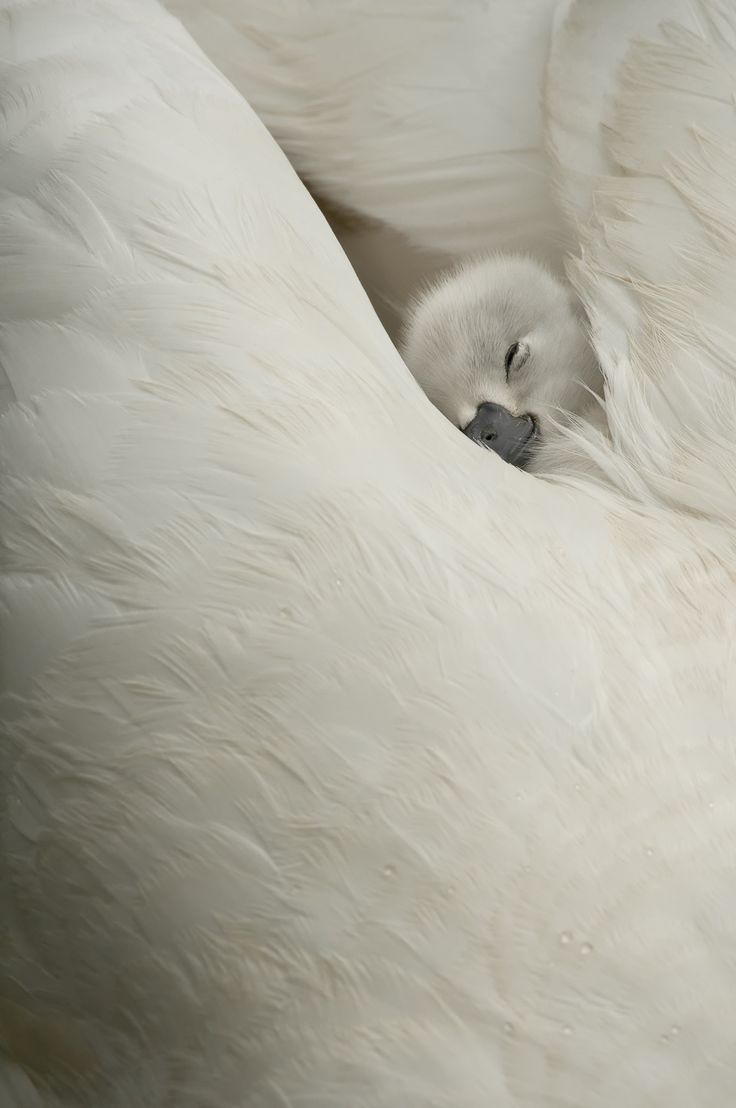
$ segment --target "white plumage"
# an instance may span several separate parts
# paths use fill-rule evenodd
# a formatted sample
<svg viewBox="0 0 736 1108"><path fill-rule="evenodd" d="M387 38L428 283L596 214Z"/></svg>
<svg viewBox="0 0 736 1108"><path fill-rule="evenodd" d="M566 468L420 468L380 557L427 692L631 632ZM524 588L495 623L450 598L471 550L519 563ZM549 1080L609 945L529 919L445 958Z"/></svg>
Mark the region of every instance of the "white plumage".
<svg viewBox="0 0 736 1108"><path fill-rule="evenodd" d="M431 407L400 362L324 222L263 127L172 18L148 0L2 1L0 28L3 88L0 237L0 359L14 394L2 417L4 731L0 820L0 1089L11 1108L339 1108L728 1107L736 1094L733 1018L734 683L733 406L733 200L735 39L732 14L715 0L696 5L697 33L672 28L633 50L605 116L609 171L588 183L593 201L575 279L589 310L606 379L614 443L599 458L620 490L536 481L470 445ZM578 0L567 14L604 39L613 6ZM554 84L556 119L574 111L564 87ZM585 36L570 50L569 71L587 48Z"/></svg>
<svg viewBox="0 0 736 1108"><path fill-rule="evenodd" d="M255 0L165 0L260 115L306 181L332 203L378 223L367 228L337 224L339 238L390 334L398 334L402 303L417 281L470 252L505 249L529 250L559 271L570 234L557 213L544 141L542 103L545 64L556 0L522 0L482 3L472 0L368 0L346 3L333 0L284 0L277 4Z"/></svg>
<svg viewBox="0 0 736 1108"><path fill-rule="evenodd" d="M517 243L559 259L560 242L544 152L541 102L542 82L556 0L521 0L483 4L470 0L363 0L357 3L291 0L276 4L254 0L167 0L167 7L177 14L235 85L246 95L303 174L338 202L397 228L422 248L454 254Z"/></svg>

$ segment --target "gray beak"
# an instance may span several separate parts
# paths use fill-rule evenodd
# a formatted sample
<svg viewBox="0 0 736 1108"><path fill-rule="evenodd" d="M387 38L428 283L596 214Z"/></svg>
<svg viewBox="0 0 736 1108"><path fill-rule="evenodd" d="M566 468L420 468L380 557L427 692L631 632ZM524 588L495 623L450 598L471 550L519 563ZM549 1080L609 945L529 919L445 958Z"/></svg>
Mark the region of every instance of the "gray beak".
<svg viewBox="0 0 736 1108"><path fill-rule="evenodd" d="M479 406L473 419L463 430L464 434L480 445L495 452L504 460L520 468L524 468L531 456L533 443L537 436L537 425L530 415L514 416L505 408L494 403L484 403Z"/></svg>

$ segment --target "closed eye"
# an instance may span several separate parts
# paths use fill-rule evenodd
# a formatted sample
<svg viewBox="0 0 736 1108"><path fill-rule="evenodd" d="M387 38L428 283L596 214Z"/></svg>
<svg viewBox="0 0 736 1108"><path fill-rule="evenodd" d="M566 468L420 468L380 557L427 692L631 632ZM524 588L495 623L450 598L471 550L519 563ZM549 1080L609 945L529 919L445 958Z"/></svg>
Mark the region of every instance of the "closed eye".
<svg viewBox="0 0 736 1108"><path fill-rule="evenodd" d="M514 342L508 349L505 356L505 368L506 380L508 382L511 371L520 368L526 361L529 355L529 348L526 343Z"/></svg>

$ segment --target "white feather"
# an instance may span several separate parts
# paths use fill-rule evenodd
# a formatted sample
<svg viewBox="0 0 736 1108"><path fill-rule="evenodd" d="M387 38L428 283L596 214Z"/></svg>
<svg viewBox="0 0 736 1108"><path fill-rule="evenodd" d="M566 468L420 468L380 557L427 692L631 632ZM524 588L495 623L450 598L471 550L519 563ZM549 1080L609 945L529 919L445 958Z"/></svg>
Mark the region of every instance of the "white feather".
<svg viewBox="0 0 736 1108"><path fill-rule="evenodd" d="M689 7L698 32L675 24L666 25L654 39L631 46L621 71L618 95L605 121L608 161L615 169L606 176L591 179L592 219L582 232L583 258L572 270L587 305L607 383L607 412L617 458L637 473L660 503L719 520L729 527L735 514L736 390L732 353L736 339L732 307L736 293L732 260L736 243L736 225L730 184L736 177L736 113L731 91L736 83L736 23L727 6L700 2ZM571 178L562 165L563 189Z"/></svg>
<svg viewBox="0 0 736 1108"><path fill-rule="evenodd" d="M559 266L565 231L555 213L544 145L540 96L555 0L510 0L502 4L479 4L473 0L360 0L356 3L252 0L165 0L198 41L257 110L301 174L334 201L387 224L424 249L456 256L489 249L531 249Z"/></svg>
<svg viewBox="0 0 736 1108"><path fill-rule="evenodd" d="M578 282L592 312L615 413L621 468L653 454L648 502L585 482L558 488L512 470L465 441L426 401L391 347L325 223L259 122L176 24L152 2L1 0L2 81L17 81L0 225L0 357L17 396L2 417L5 650L17 652L5 676L0 777L0 1088L13 1108L281 1108L298 1105L397 1108L730 1106L736 1089L733 1037L734 666L735 554L718 484L706 519L683 510L685 483L650 445L655 432L674 450L673 423L650 400L670 373L667 325L701 310L711 348L694 363L696 387L728 354L724 298L711 292L725 255L711 228L699 238L697 299L676 272L666 309L643 281L671 263L632 243L609 209L592 225ZM712 197L680 112L709 126L708 99L673 92L668 171L683 192ZM680 89L733 54L709 22L702 43L676 66ZM661 185L621 172L603 188L659 221ZM641 49L621 82L620 119L637 86L648 110L667 118L656 70L651 102L641 90ZM727 237L730 208L723 190L707 211ZM723 132L715 167L728 171L730 137ZM705 226L690 198L684 227ZM631 326L643 334L626 362Z"/></svg>

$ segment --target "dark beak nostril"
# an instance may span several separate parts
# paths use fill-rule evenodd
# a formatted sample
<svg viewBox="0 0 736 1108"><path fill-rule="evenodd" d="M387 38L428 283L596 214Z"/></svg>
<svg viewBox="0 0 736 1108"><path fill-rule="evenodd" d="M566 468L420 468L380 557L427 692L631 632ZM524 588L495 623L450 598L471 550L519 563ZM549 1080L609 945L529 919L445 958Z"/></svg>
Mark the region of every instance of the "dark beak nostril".
<svg viewBox="0 0 736 1108"><path fill-rule="evenodd" d="M524 467L529 459L532 442L536 437L538 432L536 421L529 413L517 416L501 406L492 402L485 402L478 406L475 416L463 430L464 434L483 447L496 453L505 460L520 467Z"/></svg>

